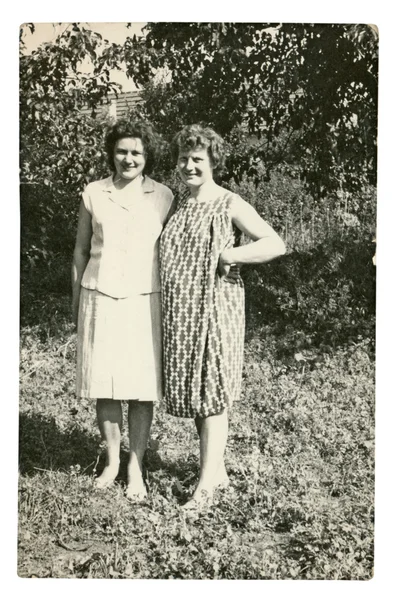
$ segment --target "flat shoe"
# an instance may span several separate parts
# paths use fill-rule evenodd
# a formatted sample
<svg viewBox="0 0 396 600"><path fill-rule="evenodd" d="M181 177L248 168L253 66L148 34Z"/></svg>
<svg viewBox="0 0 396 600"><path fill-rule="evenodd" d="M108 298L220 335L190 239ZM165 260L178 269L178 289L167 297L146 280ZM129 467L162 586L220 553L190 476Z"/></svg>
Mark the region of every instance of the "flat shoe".
<svg viewBox="0 0 396 600"><path fill-rule="evenodd" d="M109 479L104 481L100 481L100 478L98 478L94 480L94 485L95 489L99 490L103 490L108 488L112 486L114 484L115 480L116 479Z"/></svg>
<svg viewBox="0 0 396 600"><path fill-rule="evenodd" d="M186 511L193 511L195 512L206 507L210 506L212 499L212 494L207 490L202 490L196 495L195 495L182 506L181 508Z"/></svg>
<svg viewBox="0 0 396 600"><path fill-rule="evenodd" d="M219 481L215 486L216 489L225 489L229 487L230 485L230 481L228 476L226 476L223 480Z"/></svg>
<svg viewBox="0 0 396 600"><path fill-rule="evenodd" d="M140 503L144 501L147 497L147 492L146 490L138 492L131 492L133 491L128 492L128 486L125 493L126 497L130 502L135 503Z"/></svg>

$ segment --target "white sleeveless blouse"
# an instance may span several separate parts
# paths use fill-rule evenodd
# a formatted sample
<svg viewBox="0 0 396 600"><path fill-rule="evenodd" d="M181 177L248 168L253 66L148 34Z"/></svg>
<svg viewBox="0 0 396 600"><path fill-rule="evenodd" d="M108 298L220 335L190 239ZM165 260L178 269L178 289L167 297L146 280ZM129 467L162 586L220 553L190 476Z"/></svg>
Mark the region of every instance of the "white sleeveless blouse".
<svg viewBox="0 0 396 600"><path fill-rule="evenodd" d="M125 298L133 295L160 292L159 255L159 239L173 199L171 189L145 176L141 186L128 195L120 193L114 186L112 176L105 179L90 183L83 193L83 203L92 217L92 233L90 258L84 273L81 284L84 288L94 290L115 298Z"/></svg>

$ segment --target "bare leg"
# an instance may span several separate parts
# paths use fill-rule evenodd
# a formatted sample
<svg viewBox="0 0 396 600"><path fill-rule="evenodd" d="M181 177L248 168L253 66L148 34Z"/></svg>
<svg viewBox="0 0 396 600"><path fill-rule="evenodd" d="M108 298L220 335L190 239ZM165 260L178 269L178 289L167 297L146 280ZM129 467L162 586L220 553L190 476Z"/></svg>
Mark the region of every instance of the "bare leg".
<svg viewBox="0 0 396 600"><path fill-rule="evenodd" d="M120 400L104 399L97 399L96 410L97 408L97 417L99 428L102 438L106 443L106 465L101 475L96 481L96 487L100 488L104 488L113 483L118 474L120 458L120 449L122 422L122 410Z"/></svg>
<svg viewBox="0 0 396 600"><path fill-rule="evenodd" d="M126 495L131 499L144 497L147 493L143 479L143 459L147 447L149 436L153 415L153 403L130 400L129 405L128 414L130 455L127 476L128 481Z"/></svg>
<svg viewBox="0 0 396 600"><path fill-rule="evenodd" d="M213 483L213 488L219 485L227 485L229 481L224 461L224 450L225 448L228 430L228 416L225 410L225 417L226 423L222 425L225 426L225 431L223 431L223 435L225 435L224 445L220 460ZM206 419L202 417L198 416L195 419L195 423L198 435L201 439L201 433L203 424ZM202 447L201 452L202 454ZM202 467L201 470L202 473Z"/></svg>
<svg viewBox="0 0 396 600"><path fill-rule="evenodd" d="M224 467L224 452L226 444L228 429L228 415L226 409L219 414L208 417L195 419L197 428L200 433L200 475L197 487L191 500L184 506L187 508L194 507L196 501L200 502L203 498L211 495L217 484L218 474Z"/></svg>

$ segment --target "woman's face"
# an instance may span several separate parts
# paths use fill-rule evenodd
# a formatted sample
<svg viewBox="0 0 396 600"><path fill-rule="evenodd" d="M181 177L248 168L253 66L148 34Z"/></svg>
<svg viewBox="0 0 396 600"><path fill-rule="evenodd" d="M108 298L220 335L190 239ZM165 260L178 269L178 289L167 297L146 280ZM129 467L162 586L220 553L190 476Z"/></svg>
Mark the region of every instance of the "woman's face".
<svg viewBox="0 0 396 600"><path fill-rule="evenodd" d="M213 179L213 170L209 156L206 148L199 147L191 150L180 150L177 165L181 178L189 187L198 187Z"/></svg>
<svg viewBox="0 0 396 600"><path fill-rule="evenodd" d="M127 137L117 140L114 149L114 163L117 175L125 180L133 180L143 172L146 163L146 159L142 142L140 138Z"/></svg>

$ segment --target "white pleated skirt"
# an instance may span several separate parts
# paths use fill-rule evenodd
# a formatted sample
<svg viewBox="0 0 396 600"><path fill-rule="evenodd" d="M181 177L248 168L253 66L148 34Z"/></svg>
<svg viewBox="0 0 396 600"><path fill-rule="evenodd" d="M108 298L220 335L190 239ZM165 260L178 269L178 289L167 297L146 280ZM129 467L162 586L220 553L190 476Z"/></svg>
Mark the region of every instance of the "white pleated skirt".
<svg viewBox="0 0 396 600"><path fill-rule="evenodd" d="M107 296L97 291L81 288L77 334L77 369L76 392L79 397L124 400L157 401L162 398L162 342L161 293L153 293L118 299Z"/></svg>

